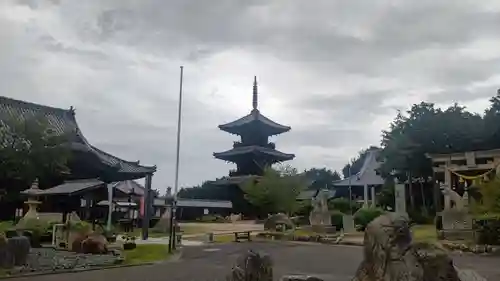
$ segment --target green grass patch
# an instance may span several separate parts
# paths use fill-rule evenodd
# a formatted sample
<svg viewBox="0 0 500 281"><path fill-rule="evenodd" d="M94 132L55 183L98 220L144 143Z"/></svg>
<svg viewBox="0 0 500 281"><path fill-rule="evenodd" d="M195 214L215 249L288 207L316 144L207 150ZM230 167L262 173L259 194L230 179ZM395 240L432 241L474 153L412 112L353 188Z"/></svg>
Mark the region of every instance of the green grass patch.
<svg viewBox="0 0 500 281"><path fill-rule="evenodd" d="M225 243L234 242L234 234L221 234L219 235L214 235L214 242L219 243Z"/></svg>
<svg viewBox="0 0 500 281"><path fill-rule="evenodd" d="M181 227L180 228L183 233L184 234L188 235L193 234L203 234L209 232L208 229L208 228L202 226L196 225L181 225Z"/></svg>
<svg viewBox="0 0 500 281"><path fill-rule="evenodd" d="M411 228L411 229L413 236L414 241L419 242L433 242L437 241L437 234L436 229L434 225L416 225Z"/></svg>
<svg viewBox="0 0 500 281"><path fill-rule="evenodd" d="M5 232L5 231L13 228L14 226L14 222L12 221L0 221L0 232Z"/></svg>
<svg viewBox="0 0 500 281"><path fill-rule="evenodd" d="M148 237L155 238L167 237L168 235L167 233L161 232L156 229L150 228L148 232ZM141 238L142 236L142 229L140 228L135 228L133 232L127 232L129 233L123 232L122 231L119 235L119 236L126 235L134 236L138 238Z"/></svg>
<svg viewBox="0 0 500 281"><path fill-rule="evenodd" d="M131 250L124 251L125 257L125 264L135 264L153 262L165 260L169 257L168 250L168 245L160 244L139 244L135 249Z"/></svg>
<svg viewBox="0 0 500 281"><path fill-rule="evenodd" d="M293 233L294 235L299 236L313 236L318 234L313 231L304 229L296 229Z"/></svg>

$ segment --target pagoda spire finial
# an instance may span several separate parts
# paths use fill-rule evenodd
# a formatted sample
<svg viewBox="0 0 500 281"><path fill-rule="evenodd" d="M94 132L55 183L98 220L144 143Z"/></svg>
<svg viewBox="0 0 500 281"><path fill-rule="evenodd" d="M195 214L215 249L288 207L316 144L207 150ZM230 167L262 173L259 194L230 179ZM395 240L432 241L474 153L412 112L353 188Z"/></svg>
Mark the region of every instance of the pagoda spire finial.
<svg viewBox="0 0 500 281"><path fill-rule="evenodd" d="M253 93L253 97L252 101L253 109L256 110L257 110L258 106L258 91L257 80L256 76L254 76Z"/></svg>

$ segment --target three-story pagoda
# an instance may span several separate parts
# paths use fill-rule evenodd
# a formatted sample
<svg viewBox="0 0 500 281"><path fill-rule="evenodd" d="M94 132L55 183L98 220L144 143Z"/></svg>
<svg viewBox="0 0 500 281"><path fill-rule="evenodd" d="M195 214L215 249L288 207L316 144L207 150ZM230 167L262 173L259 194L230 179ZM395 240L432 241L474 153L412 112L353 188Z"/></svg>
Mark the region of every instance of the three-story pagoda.
<svg viewBox="0 0 500 281"><path fill-rule="evenodd" d="M240 136L242 141L234 142L232 149L225 151L212 154L216 158L237 164L237 169L229 172L229 176L233 178L239 178L247 176L261 176L265 168L277 163L293 159L295 155L281 152L275 149L275 144L269 141L270 136L281 134L289 131L291 127L279 124L273 121L261 114L258 108L258 90L256 77L254 77L253 94L252 104L253 108L249 114L235 121L217 126L223 131Z"/></svg>

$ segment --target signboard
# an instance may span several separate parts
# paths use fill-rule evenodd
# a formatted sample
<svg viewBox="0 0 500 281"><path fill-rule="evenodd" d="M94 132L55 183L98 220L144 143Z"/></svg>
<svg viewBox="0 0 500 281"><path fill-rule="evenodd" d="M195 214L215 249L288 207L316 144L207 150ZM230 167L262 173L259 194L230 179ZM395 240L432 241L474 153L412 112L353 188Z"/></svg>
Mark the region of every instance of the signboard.
<svg viewBox="0 0 500 281"><path fill-rule="evenodd" d="M204 211L204 215L208 215L209 214L209 210L205 208Z"/></svg>

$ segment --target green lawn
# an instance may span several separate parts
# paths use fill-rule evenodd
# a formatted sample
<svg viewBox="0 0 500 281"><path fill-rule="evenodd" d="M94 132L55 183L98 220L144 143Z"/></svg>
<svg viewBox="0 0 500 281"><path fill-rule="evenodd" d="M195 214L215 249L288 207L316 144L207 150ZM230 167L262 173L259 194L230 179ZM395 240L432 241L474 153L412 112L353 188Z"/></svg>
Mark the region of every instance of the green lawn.
<svg viewBox="0 0 500 281"><path fill-rule="evenodd" d="M436 229L434 225L416 225L411 228L411 229L413 236L414 241L419 242L433 242L437 241L437 236Z"/></svg>
<svg viewBox="0 0 500 281"><path fill-rule="evenodd" d="M5 231L10 229L14 227L14 225L13 221L0 221L0 232L5 232Z"/></svg>
<svg viewBox="0 0 500 281"><path fill-rule="evenodd" d="M131 250L124 251L125 257L125 264L135 264L153 262L165 260L169 257L168 250L168 246L163 244L139 244L135 249Z"/></svg>
<svg viewBox="0 0 500 281"><path fill-rule="evenodd" d="M150 228L148 232L148 236L152 238L167 237L168 235L168 234L161 232L158 231L158 230ZM127 235L134 236L138 238L141 238L142 236L142 229L140 228L134 228L134 231L132 232L127 233L123 232L119 234L120 236L123 235Z"/></svg>

